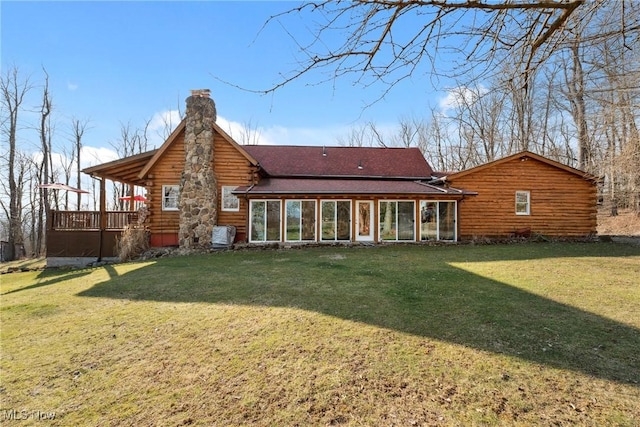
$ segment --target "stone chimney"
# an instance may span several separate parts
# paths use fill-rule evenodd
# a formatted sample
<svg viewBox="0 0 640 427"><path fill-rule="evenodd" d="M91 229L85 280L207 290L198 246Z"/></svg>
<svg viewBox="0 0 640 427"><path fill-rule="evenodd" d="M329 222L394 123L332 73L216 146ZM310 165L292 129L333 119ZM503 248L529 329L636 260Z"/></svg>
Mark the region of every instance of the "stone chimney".
<svg viewBox="0 0 640 427"><path fill-rule="evenodd" d="M214 154L214 134L213 125L216 120L216 110L214 102L209 96L211 90L191 90L191 96L186 99L186 122L184 142L184 167L181 179L179 209L180 213L179 236L179 245L181 249L198 249L210 247L213 227L217 224L217 186L213 164Z"/></svg>

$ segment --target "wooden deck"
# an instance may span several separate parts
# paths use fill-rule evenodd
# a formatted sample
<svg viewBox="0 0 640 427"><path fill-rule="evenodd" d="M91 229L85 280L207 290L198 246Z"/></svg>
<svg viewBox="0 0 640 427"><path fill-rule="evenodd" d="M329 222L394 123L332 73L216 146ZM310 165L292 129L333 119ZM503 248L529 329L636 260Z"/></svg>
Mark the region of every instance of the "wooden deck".
<svg viewBox="0 0 640 427"><path fill-rule="evenodd" d="M50 213L50 229L57 231L93 231L101 229L101 219L99 211L58 211L52 210ZM105 213L104 230L124 230L129 224L137 224L139 214L135 211L109 211Z"/></svg>
<svg viewBox="0 0 640 427"><path fill-rule="evenodd" d="M106 211L103 218L99 211L57 211L53 210L49 212L47 232L47 258L90 258L94 257L98 259L109 258L117 256L117 242L123 230L129 225L138 223L138 211Z"/></svg>

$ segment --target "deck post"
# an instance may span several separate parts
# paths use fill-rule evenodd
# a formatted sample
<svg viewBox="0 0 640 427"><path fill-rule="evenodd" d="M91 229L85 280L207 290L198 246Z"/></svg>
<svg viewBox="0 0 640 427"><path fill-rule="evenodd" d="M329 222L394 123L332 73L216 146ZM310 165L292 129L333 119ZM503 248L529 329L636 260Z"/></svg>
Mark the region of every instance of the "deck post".
<svg viewBox="0 0 640 427"><path fill-rule="evenodd" d="M99 220L99 248L98 257L97 261L100 262L102 259L103 247L103 233L106 228L107 217L106 214L106 187L105 178L100 178L100 188L99 192L100 196L100 200L99 207L100 205Z"/></svg>

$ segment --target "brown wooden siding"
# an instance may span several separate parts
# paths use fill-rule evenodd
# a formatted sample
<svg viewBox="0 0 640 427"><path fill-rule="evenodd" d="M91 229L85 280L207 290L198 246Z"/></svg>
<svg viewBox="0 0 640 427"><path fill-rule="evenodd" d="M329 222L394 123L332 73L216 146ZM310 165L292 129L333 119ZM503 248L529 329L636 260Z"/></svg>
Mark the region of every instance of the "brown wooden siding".
<svg viewBox="0 0 640 427"><path fill-rule="evenodd" d="M182 132L149 172L148 189L148 205L150 212L148 223L152 235L152 243L160 240L153 238L153 236L166 236L179 233L179 211L162 211L162 185L179 185L184 163L184 132ZM245 199L240 198L240 208L238 212L223 212L221 202L222 186L243 186L251 184L253 170L248 160L234 147L220 135L214 135L214 167L218 189L218 225L235 225L237 238L241 239L246 235L247 207ZM174 244L176 240L164 238L161 241L170 241Z"/></svg>
<svg viewBox="0 0 640 427"><path fill-rule="evenodd" d="M236 240L245 240L247 231L247 219L248 209L247 202L244 198L240 197L240 202L239 211L235 212L231 211L222 211L222 186L246 186L251 185L253 177L253 168L247 159L233 146L222 137L216 134L214 138L214 167L218 189L218 225L231 225L236 227Z"/></svg>
<svg viewBox="0 0 640 427"><path fill-rule="evenodd" d="M551 236L585 236L596 232L596 206L597 188L596 184L579 176L534 159L529 158L524 161L517 159L477 171L451 181L452 186L477 192L478 196L467 196L459 205L459 226L460 238L467 239L478 237L500 237L512 235L515 230L530 228L531 232ZM530 191L530 215L515 215L515 195L516 191Z"/></svg>
<svg viewBox="0 0 640 427"><path fill-rule="evenodd" d="M147 205L149 209L149 216L147 220L150 230L152 234L161 233L177 233L179 228L179 211L162 211L162 189L163 185L179 185L183 169L184 159L184 131L176 139L171 146L167 148L163 155L149 171L147 185L148 189L147 196L148 200Z"/></svg>
<svg viewBox="0 0 640 427"><path fill-rule="evenodd" d="M60 231L52 229L47 229L47 240L46 257L53 257L113 257L117 256L116 246L117 240L122 236L122 231L105 230L101 232L97 230L69 231ZM99 249L102 244L102 250Z"/></svg>

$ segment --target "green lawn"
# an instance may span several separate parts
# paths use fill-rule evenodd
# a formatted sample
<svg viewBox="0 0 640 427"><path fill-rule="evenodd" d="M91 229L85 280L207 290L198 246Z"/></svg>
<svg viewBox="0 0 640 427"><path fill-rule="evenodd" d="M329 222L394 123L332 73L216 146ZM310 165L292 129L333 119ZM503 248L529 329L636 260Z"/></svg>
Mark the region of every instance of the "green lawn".
<svg viewBox="0 0 640 427"><path fill-rule="evenodd" d="M640 419L640 247L610 243L541 243L485 246L430 246L408 245L351 248L329 247L284 250L254 250L172 258L77 270L49 270L1 275L1 309L0 424L11 418L43 419L36 425L220 425L323 425L594 425L638 426Z"/></svg>

